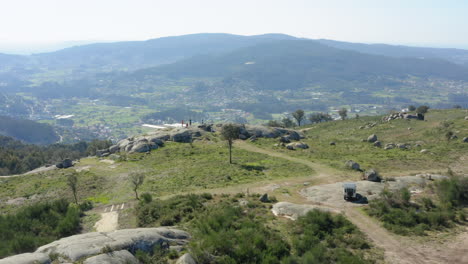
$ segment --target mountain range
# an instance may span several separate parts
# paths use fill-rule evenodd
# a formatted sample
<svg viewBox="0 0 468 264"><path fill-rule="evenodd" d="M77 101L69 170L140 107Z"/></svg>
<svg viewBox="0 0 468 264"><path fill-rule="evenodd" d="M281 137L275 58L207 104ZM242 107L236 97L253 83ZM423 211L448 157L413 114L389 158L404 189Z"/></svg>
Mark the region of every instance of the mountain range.
<svg viewBox="0 0 468 264"><path fill-rule="evenodd" d="M432 107L450 107L456 105L468 106L468 50L399 46L380 44L367 44L298 38L282 34L270 34L251 36L211 33L159 38L148 40L90 44L68 48L54 52L35 54L29 56L0 54L0 99L11 103L0 106L0 114L12 115L12 109L21 109L20 117L41 119L63 114L75 114L68 99L83 100L100 100L100 104L108 106L131 107L144 107L145 113L137 111L136 116L142 118L150 111L158 112L183 107L190 110L218 113L225 109L235 109L255 114L253 119L270 119L271 115L294 111L299 108L309 111L331 111L340 107L346 107L370 114L366 105L372 105L382 112L403 107L409 104L428 104ZM220 119L229 118L224 115L214 114Z"/></svg>

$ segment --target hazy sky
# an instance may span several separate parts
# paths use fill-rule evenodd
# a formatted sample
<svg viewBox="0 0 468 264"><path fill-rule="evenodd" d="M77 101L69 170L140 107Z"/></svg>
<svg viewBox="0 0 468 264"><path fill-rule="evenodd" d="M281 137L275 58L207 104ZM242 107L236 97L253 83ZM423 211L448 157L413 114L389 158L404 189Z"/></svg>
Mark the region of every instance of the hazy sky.
<svg viewBox="0 0 468 264"><path fill-rule="evenodd" d="M291 0L153 0L0 0L0 46L12 46L20 44L35 45L57 42L85 40L97 41L114 40L139 40L167 36L206 32L221 32L246 35L269 33L283 33L300 37L319 38L372 43L376 42L468 48L468 1L461 0Z"/></svg>

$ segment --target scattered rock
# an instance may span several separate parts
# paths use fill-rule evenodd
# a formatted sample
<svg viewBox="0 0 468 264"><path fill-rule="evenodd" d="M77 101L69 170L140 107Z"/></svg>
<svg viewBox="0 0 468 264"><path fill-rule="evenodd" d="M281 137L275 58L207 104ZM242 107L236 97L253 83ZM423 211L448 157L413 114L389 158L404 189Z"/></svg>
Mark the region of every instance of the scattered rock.
<svg viewBox="0 0 468 264"><path fill-rule="evenodd" d="M337 144L334 142L330 142L330 145L335 146Z"/></svg>
<svg viewBox="0 0 468 264"><path fill-rule="evenodd" d="M454 135L449 138L452 140L458 139L458 136L456 135Z"/></svg>
<svg viewBox="0 0 468 264"><path fill-rule="evenodd" d="M244 140L246 140L248 137L246 135L242 134L240 134L239 137L239 139Z"/></svg>
<svg viewBox="0 0 468 264"><path fill-rule="evenodd" d="M397 143L396 146L397 148L402 149L408 149L411 147L409 145L402 143Z"/></svg>
<svg viewBox="0 0 468 264"><path fill-rule="evenodd" d="M360 165L358 163L351 160L347 160L349 161L346 161L345 166L350 169L355 170L360 170Z"/></svg>
<svg viewBox="0 0 468 264"><path fill-rule="evenodd" d="M382 147L382 143L379 141L375 141L373 144L373 146L378 147Z"/></svg>
<svg viewBox="0 0 468 264"><path fill-rule="evenodd" d="M255 142L257 139L257 137L255 136L253 136L249 138L250 143L251 142Z"/></svg>
<svg viewBox="0 0 468 264"><path fill-rule="evenodd" d="M464 116L466 117L463 119L468 120L468 116Z"/></svg>
<svg viewBox="0 0 468 264"><path fill-rule="evenodd" d="M298 217L306 215L309 211L311 211L315 209L326 212L331 212L335 210L328 207L315 205L303 204L297 204L286 202L279 202L275 204L274 204L272 208L272 213L276 216L281 216L289 218L295 221ZM338 210L335 211L338 212Z"/></svg>
<svg viewBox="0 0 468 264"><path fill-rule="evenodd" d="M377 141L378 139L376 135L375 134L371 134L373 135L370 135L367 139L368 142L373 143Z"/></svg>
<svg viewBox="0 0 468 264"><path fill-rule="evenodd" d="M298 148L303 149L308 149L309 147L306 143L300 142L296 142L294 143L290 143L286 145L287 148L291 150L294 150Z"/></svg>
<svg viewBox="0 0 468 264"><path fill-rule="evenodd" d="M468 137L464 137L462 140L462 142L467 143L468 143Z"/></svg>
<svg viewBox="0 0 468 264"><path fill-rule="evenodd" d="M107 156L111 154L110 153L109 149L100 149L102 150L97 150L96 152L96 156L99 157Z"/></svg>
<svg viewBox="0 0 468 264"><path fill-rule="evenodd" d="M382 180L377 171L373 169L368 169L370 170L366 170L365 174L365 178L369 181L376 182L380 182Z"/></svg>
<svg viewBox="0 0 468 264"><path fill-rule="evenodd" d="M190 253L186 253L180 257L176 262L176 264L196 264L195 260L193 258Z"/></svg>
<svg viewBox="0 0 468 264"><path fill-rule="evenodd" d="M291 141L289 137L290 136L282 136L279 141L283 143L290 143Z"/></svg>
<svg viewBox="0 0 468 264"><path fill-rule="evenodd" d="M63 161L56 164L56 167L61 169L64 168L62 169L68 168L73 166L73 163L71 159L64 159Z"/></svg>
<svg viewBox="0 0 468 264"><path fill-rule="evenodd" d="M132 153L136 152L138 153L142 153L150 151L150 146L147 142L141 141L140 142L132 146L130 151L128 152ZM156 146L157 149L157 145L153 145Z"/></svg>
<svg viewBox="0 0 468 264"><path fill-rule="evenodd" d="M262 203L266 203L270 201L267 193L263 194L259 199L259 201L264 202Z"/></svg>
<svg viewBox="0 0 468 264"><path fill-rule="evenodd" d="M422 153L427 153L430 151L427 149L423 149L419 152Z"/></svg>
<svg viewBox="0 0 468 264"><path fill-rule="evenodd" d="M389 143L385 145L384 150L388 150L393 149L397 146L396 145L392 143Z"/></svg>

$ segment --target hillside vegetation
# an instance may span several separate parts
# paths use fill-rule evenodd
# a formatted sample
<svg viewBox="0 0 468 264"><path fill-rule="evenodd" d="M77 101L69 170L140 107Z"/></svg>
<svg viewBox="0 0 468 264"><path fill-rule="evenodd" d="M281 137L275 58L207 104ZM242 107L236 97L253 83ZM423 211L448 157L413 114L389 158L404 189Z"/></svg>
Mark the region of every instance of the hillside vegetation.
<svg viewBox="0 0 468 264"><path fill-rule="evenodd" d="M0 135L9 136L28 143L37 144L51 144L57 142L59 138L55 131L53 127L47 124L39 123L30 120L22 119L14 119L7 116L0 116Z"/></svg>
<svg viewBox="0 0 468 264"><path fill-rule="evenodd" d="M468 122L464 118L467 114L465 110L459 109L452 110L429 110L425 117L426 121L398 119L388 122L381 122L381 116L371 117L361 117L357 119L353 117L343 121L334 121L304 126L304 132L308 137L303 141L310 145L310 149L301 151L291 151L284 148L274 147L275 140L261 139L254 143L258 146L295 156L327 164L337 169L346 170L344 163L348 160L357 161L363 169L374 168L383 173L396 174L426 171L445 171L450 166L456 171L462 163L460 159L468 154L468 144L462 142L462 138L468 136ZM396 148L387 150L383 149L387 143L401 143L409 145L409 149L402 149ZM383 147L375 147L372 143L364 142L372 134L376 134ZM446 135L451 130L458 139L447 140ZM329 145L334 141L337 145ZM424 149L428 150L424 153L420 153Z"/></svg>

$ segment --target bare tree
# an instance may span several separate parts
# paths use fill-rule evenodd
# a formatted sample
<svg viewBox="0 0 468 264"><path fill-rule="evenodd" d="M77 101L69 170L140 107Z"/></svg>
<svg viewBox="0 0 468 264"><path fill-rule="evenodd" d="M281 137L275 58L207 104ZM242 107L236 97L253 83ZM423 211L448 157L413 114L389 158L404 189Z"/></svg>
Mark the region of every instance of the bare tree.
<svg viewBox="0 0 468 264"><path fill-rule="evenodd" d="M303 110L301 109L300 109L296 110L296 111L292 113L293 118L295 119L298 124L298 126L300 126L302 121L305 119L305 114Z"/></svg>
<svg viewBox="0 0 468 264"><path fill-rule="evenodd" d="M70 188L72 191L74 198L76 204L78 204L77 197L77 187L78 179L77 174L76 172L72 172L68 174L67 175L67 184Z"/></svg>
<svg viewBox="0 0 468 264"><path fill-rule="evenodd" d="M238 125L232 124L227 124L223 126L221 132L222 138L227 141L229 148L229 163L232 164L232 148L233 142L234 140L239 138L240 131L240 127Z"/></svg>
<svg viewBox="0 0 468 264"><path fill-rule="evenodd" d="M132 187L133 190L135 194L136 199L139 200L138 192L138 188L143 184L145 175L143 172L135 172L130 174L130 180Z"/></svg>

